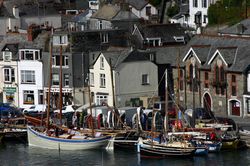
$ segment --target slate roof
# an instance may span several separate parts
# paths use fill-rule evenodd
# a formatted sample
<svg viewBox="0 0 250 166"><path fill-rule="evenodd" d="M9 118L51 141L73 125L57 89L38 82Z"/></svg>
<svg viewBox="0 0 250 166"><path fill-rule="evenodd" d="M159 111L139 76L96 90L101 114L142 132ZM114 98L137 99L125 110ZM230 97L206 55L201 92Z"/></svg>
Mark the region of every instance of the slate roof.
<svg viewBox="0 0 250 166"><path fill-rule="evenodd" d="M109 5L105 5L103 6L92 15L91 18L101 19L106 20L110 20L118 13L120 9L119 6L114 6L116 5L107 4Z"/></svg>
<svg viewBox="0 0 250 166"><path fill-rule="evenodd" d="M72 21L77 22L86 22L87 20L86 16L89 14L90 10L86 9L88 10L86 10L80 14L73 17L72 20Z"/></svg>
<svg viewBox="0 0 250 166"><path fill-rule="evenodd" d="M236 52L237 54L237 47L220 47L222 48L218 48L218 50L221 54L224 59L229 66L230 66L234 63Z"/></svg>
<svg viewBox="0 0 250 166"><path fill-rule="evenodd" d="M138 17L130 11L125 11L121 10L111 19L114 21L120 21L135 20L139 20L139 17Z"/></svg>
<svg viewBox="0 0 250 166"><path fill-rule="evenodd" d="M207 60L207 56L210 51L211 47L211 45L192 45L192 48L194 52L195 52L202 64L204 64Z"/></svg>
<svg viewBox="0 0 250 166"><path fill-rule="evenodd" d="M114 49L111 51L109 50L105 51L101 51L91 52L92 56L94 56L96 57L91 60L90 61L91 66L92 68L95 63L97 59L98 59L100 54L103 54L106 59L108 62L109 63L111 59L111 62L112 68L116 68L128 55L130 51L128 48L124 48L120 50L119 49L115 50Z"/></svg>
<svg viewBox="0 0 250 166"><path fill-rule="evenodd" d="M146 6L149 2L144 0L126 0L127 3L135 8L135 9L140 10Z"/></svg>
<svg viewBox="0 0 250 166"><path fill-rule="evenodd" d="M38 16L38 13L40 16L49 15L53 15L58 14L58 13L54 7L52 2L48 0L43 0L39 1L39 5L34 1L16 0L7 0L9 1L4 1L4 3L3 4L10 15L13 16L12 11L13 7L16 6L18 7L19 11L19 15L24 17L25 16L31 17L32 16ZM45 7L42 6L45 5Z"/></svg>
<svg viewBox="0 0 250 166"><path fill-rule="evenodd" d="M156 64L171 64L173 66L177 66L178 60L178 55L179 57L179 61L181 66L181 53L183 52L184 46L169 46L167 47L158 47L150 48L150 50L155 52L156 54Z"/></svg>
<svg viewBox="0 0 250 166"><path fill-rule="evenodd" d="M139 26L140 31L144 39L149 38L161 38L163 43L169 43L176 42L176 40L174 38L174 36L186 36L185 31L180 25L181 24L150 24L152 25Z"/></svg>
<svg viewBox="0 0 250 166"><path fill-rule="evenodd" d="M208 53L205 52L201 54L199 54L199 58L206 59L206 63L201 67L204 69L209 69L212 67L211 66L207 64L214 54L216 50L219 50L222 55L224 59L229 65L227 71L238 72L243 72L247 67L250 63L250 58L249 53L250 49L249 47L250 43L250 39L248 38L236 37L220 36L198 35L196 35L196 36L192 38L186 46L185 50L182 55L182 59L183 59L187 52L192 46L193 45L211 45Z"/></svg>
<svg viewBox="0 0 250 166"><path fill-rule="evenodd" d="M9 12L3 5L1 6L0 7L0 17L11 17L14 16L10 13Z"/></svg>
<svg viewBox="0 0 250 166"><path fill-rule="evenodd" d="M11 51L9 52L17 53L18 51L18 44L16 43L7 44L9 43L5 44L5 46L0 50L2 51L6 49L7 48Z"/></svg>
<svg viewBox="0 0 250 166"><path fill-rule="evenodd" d="M244 35L250 35L250 19L246 19L242 21L241 22L227 28L223 29L218 32L221 34L229 34Z"/></svg>
<svg viewBox="0 0 250 166"><path fill-rule="evenodd" d="M150 59L149 60L149 55L153 53L153 51L144 50L140 50L136 49L138 50L134 50L130 52L123 62L128 62L143 61L149 61Z"/></svg>

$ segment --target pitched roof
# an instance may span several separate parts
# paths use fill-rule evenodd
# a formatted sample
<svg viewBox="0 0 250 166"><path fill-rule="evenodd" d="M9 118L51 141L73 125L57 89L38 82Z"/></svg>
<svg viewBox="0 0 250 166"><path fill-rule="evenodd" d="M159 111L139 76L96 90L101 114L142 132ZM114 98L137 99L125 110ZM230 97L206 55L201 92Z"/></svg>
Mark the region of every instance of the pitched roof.
<svg viewBox="0 0 250 166"><path fill-rule="evenodd" d="M217 48L220 53L228 65L231 66L233 63L235 59L235 56L237 52L237 47L221 47Z"/></svg>
<svg viewBox="0 0 250 166"><path fill-rule="evenodd" d="M143 50L136 50L138 49L131 51L128 56L127 56L123 62L128 62L143 61L149 61L149 56L152 52L153 51Z"/></svg>
<svg viewBox="0 0 250 166"><path fill-rule="evenodd" d="M126 0L127 3L132 6L138 10L140 10L146 6L149 2L144 0Z"/></svg>
<svg viewBox="0 0 250 166"><path fill-rule="evenodd" d="M18 52L18 43L9 43L5 44L5 46L0 50L3 51L6 49L7 49L11 52L16 53Z"/></svg>
<svg viewBox="0 0 250 166"><path fill-rule="evenodd" d="M243 35L250 35L250 19L246 19L242 21L241 22L234 25L226 28L219 31L219 33L224 34L228 34Z"/></svg>
<svg viewBox="0 0 250 166"><path fill-rule="evenodd" d="M58 14L58 13L54 7L52 2L51 4L50 1L46 0L40 1L42 2L37 3L34 1L16 0L10 0L8 1L4 1L4 3L3 4L8 11L11 15L12 17L13 15L12 10L14 6L18 7L19 11L19 15L22 16L29 16L27 17L42 15L40 16L47 15L53 15Z"/></svg>
<svg viewBox="0 0 250 166"><path fill-rule="evenodd" d="M195 52L202 64L204 64L207 60L207 56L210 51L211 48L209 47L212 45L192 45L192 48L194 52Z"/></svg>
<svg viewBox="0 0 250 166"><path fill-rule="evenodd" d="M144 38L144 39L149 38L161 38L163 43L170 43L175 42L177 41L173 38L179 36L186 36L185 31L180 25L181 24L149 24L151 25L147 25L139 27L141 33Z"/></svg>
<svg viewBox="0 0 250 166"><path fill-rule="evenodd" d="M139 20L139 18L134 14L130 11L127 11L121 10L111 19L115 21L119 21L134 20Z"/></svg>
<svg viewBox="0 0 250 166"><path fill-rule="evenodd" d="M181 61L181 53L183 52L184 46L169 46L167 47L158 47L150 48L151 51L155 51L156 53L156 64L171 64L173 66L177 66L178 60L179 57L180 66L182 64Z"/></svg>
<svg viewBox="0 0 250 166"><path fill-rule="evenodd" d="M211 45L210 48L209 52L205 53L202 53L198 56L203 59L207 59L205 64L201 67L205 69L210 69L210 65L207 63L209 62L216 51L219 51L224 59L229 65L227 70L230 71L239 72L243 72L250 63L249 63L250 58L248 50L249 51L250 51L249 47L250 43L250 39L249 38L237 37L215 36L207 35L197 35L191 39L187 45L185 50L182 56L184 57L188 50L188 48L192 47L192 45Z"/></svg>
<svg viewBox="0 0 250 166"><path fill-rule="evenodd" d="M93 66L96 62L100 55L103 54L103 55L108 62L109 64L111 59L111 62L112 68L115 68L128 56L129 50L128 48L124 48L122 49L115 49L103 51L99 51L91 52L92 56L94 56L94 58L90 59L90 63L92 68Z"/></svg>
<svg viewBox="0 0 250 166"><path fill-rule="evenodd" d="M116 5L107 4L109 5L105 5L103 6L92 15L91 18L101 19L106 20L111 20L115 15L116 17L116 15L120 9L119 6L114 6Z"/></svg>

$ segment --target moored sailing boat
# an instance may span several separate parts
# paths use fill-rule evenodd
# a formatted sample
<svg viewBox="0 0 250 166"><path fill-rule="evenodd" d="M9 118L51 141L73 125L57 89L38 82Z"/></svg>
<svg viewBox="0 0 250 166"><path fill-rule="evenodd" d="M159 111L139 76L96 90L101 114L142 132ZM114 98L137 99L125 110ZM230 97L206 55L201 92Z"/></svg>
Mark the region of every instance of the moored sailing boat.
<svg viewBox="0 0 250 166"><path fill-rule="evenodd" d="M93 120L91 120L92 126L92 131L77 131L70 128L66 128L62 126L62 88L62 45L60 48L60 114L59 112L60 118L60 125L54 124L55 125L50 124L50 110L47 110L46 128L44 125L43 120L41 120L41 127L35 126L27 126L28 134L28 142L30 146L35 146L43 148L63 150L77 150L88 149L99 148L105 146L108 142L111 137L110 135L104 135L99 132L95 132L93 128ZM52 45L51 43L50 54L50 80L52 80ZM48 108L50 108L50 82L49 80L48 104ZM30 117L26 119L30 120L38 124L39 120ZM91 105L90 103L91 116L92 118L92 112ZM89 87L89 93L90 101L91 103L90 91Z"/></svg>
<svg viewBox="0 0 250 166"><path fill-rule="evenodd" d="M197 148L193 146L190 142L186 141L181 142L179 141L168 142L165 144L161 144L158 142L153 142L150 140L140 140L138 144L141 157L152 158L163 158L169 156L189 156L194 155Z"/></svg>
<svg viewBox="0 0 250 166"><path fill-rule="evenodd" d="M164 128L164 133L159 136L160 141L156 141L152 138L154 138L154 134L153 130L155 129L155 123L152 124L151 139L147 139L145 140L139 139L138 148L138 152L140 152L140 156L142 157L151 158L162 158L170 156L190 156L194 155L196 151L196 150L200 148L195 146L189 141L181 138L182 137L177 137L173 135L171 136L167 136L167 138L164 138L164 136L168 135L168 111L167 113L168 107L168 85L166 82L166 91L165 98L166 102L165 107ZM155 116L153 110L153 117ZM164 73L167 74L167 71ZM164 141L162 141L162 137ZM167 82L167 77L166 80ZM177 106L178 108L178 103Z"/></svg>
<svg viewBox="0 0 250 166"><path fill-rule="evenodd" d="M106 145L111 137L112 136L98 136L98 132L95 137L93 137L89 135L85 134L77 134L73 135L69 134L56 135L49 135L45 132L41 132L30 126L28 126L28 141L30 146L34 146L38 147L51 149L66 150L76 150L93 149L102 147Z"/></svg>

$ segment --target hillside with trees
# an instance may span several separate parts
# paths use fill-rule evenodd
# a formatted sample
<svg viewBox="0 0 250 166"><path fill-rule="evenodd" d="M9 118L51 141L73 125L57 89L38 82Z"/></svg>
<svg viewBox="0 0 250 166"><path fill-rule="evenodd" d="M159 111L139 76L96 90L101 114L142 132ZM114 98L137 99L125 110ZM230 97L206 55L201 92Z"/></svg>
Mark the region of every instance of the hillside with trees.
<svg viewBox="0 0 250 166"><path fill-rule="evenodd" d="M249 13L250 15L248 8L250 5L250 1L248 0L221 0L210 6L208 10L208 19L209 25L223 24L232 25L248 17Z"/></svg>

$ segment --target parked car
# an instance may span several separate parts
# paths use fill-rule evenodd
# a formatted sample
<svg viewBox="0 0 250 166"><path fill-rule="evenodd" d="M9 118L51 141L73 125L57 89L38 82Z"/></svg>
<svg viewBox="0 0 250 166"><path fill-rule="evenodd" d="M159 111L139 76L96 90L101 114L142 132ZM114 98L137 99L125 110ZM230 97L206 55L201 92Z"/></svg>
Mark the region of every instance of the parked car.
<svg viewBox="0 0 250 166"><path fill-rule="evenodd" d="M36 105L32 105L32 106L28 108L23 110L23 112L24 114L29 113L41 113L46 111L48 106L45 104L40 104Z"/></svg>
<svg viewBox="0 0 250 166"><path fill-rule="evenodd" d="M69 105L62 107L62 114L73 112L77 111L75 110L80 106L72 105ZM58 110L54 110L54 113L60 113L60 109L56 109Z"/></svg>

